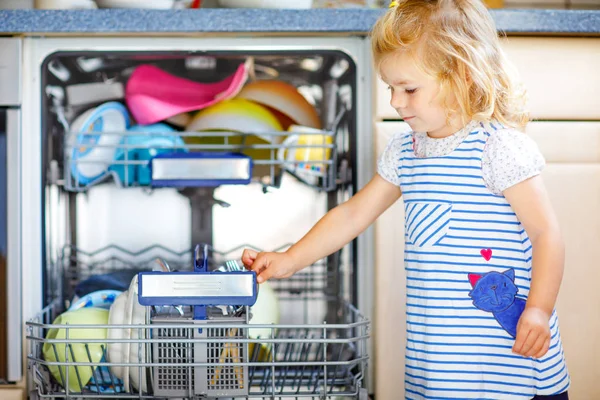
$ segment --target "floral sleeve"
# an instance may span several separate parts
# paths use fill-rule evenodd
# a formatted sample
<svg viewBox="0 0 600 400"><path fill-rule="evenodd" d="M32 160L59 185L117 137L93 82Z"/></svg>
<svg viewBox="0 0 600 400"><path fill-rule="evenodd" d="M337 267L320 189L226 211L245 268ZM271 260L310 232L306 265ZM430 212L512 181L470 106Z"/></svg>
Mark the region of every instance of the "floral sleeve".
<svg viewBox="0 0 600 400"><path fill-rule="evenodd" d="M483 161L482 169L484 180L489 189L496 194L500 194L505 190L527 179L540 174L545 165L545 161L536 143L527 135L519 131L506 129L494 132L488 139L483 155L482 163Z"/></svg>
<svg viewBox="0 0 600 400"><path fill-rule="evenodd" d="M407 132L401 132L394 135L387 145L385 149L378 159L377 172L381 176L386 180L395 185L400 186L401 168L402 145L407 136Z"/></svg>

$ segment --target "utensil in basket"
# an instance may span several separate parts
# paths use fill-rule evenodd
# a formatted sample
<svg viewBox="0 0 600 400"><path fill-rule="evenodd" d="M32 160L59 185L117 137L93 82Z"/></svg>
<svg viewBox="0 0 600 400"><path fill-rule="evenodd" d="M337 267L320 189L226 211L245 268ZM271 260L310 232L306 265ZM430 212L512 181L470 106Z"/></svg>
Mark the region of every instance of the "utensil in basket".
<svg viewBox="0 0 600 400"><path fill-rule="evenodd" d="M233 343L225 343L223 348L220 354L219 361L220 364L224 364L227 358L231 356L232 362L236 364L241 362L238 347ZM234 372L239 386L242 387L243 385L243 372L241 366L234 366ZM223 365L219 365L215 368L215 372L211 380L211 386L215 386L219 379L220 374L224 366ZM237 334L238 328L233 328L228 330L227 337L231 338L235 338Z"/></svg>

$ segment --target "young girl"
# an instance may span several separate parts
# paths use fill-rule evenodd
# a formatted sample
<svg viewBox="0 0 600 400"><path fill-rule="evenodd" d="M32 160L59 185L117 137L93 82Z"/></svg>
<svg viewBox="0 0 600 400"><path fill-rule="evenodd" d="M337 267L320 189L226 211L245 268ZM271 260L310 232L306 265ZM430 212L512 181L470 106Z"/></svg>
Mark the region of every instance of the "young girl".
<svg viewBox="0 0 600 400"><path fill-rule="evenodd" d="M539 174L545 162L534 143L521 130L529 120L522 103L523 96L509 78L494 24L481 0L403 0L395 3L373 28L372 45L376 67L391 91L391 104L413 131L394 135L381 157L375 177L356 195L324 216L306 236L284 253L257 253L247 249L242 257L245 265L258 273L259 283L271 278L285 278L337 250L360 234L402 195L405 206L405 266L407 278L407 327L405 393L406 399L567 399L569 380L554 306L563 273L564 249L557 222Z"/></svg>

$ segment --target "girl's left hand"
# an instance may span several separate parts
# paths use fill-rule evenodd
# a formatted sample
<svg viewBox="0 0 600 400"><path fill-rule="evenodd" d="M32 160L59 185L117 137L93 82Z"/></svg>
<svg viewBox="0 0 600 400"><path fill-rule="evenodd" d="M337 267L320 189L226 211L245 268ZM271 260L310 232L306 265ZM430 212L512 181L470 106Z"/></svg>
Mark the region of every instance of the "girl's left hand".
<svg viewBox="0 0 600 400"><path fill-rule="evenodd" d="M535 307L526 307L523 312L517 324L517 336L512 351L525 357L539 358L546 354L549 348L550 342L550 333L549 322L550 316L542 309Z"/></svg>

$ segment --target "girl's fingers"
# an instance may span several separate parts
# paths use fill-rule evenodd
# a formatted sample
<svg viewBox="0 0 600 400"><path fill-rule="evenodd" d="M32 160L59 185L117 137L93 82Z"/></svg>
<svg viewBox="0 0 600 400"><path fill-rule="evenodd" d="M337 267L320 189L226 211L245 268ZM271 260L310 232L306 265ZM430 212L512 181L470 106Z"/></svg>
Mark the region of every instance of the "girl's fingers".
<svg viewBox="0 0 600 400"><path fill-rule="evenodd" d="M533 356L538 359L542 357L546 354L549 349L550 343L550 338L548 337L545 341L541 349L538 353Z"/></svg>
<svg viewBox="0 0 600 400"><path fill-rule="evenodd" d="M258 254L256 251L249 249L244 249L241 260L245 267L250 268L253 264Z"/></svg>
<svg viewBox="0 0 600 400"><path fill-rule="evenodd" d="M520 321L517 327L517 333L515 342L512 349L514 353L519 354L523 354L522 350L529 333L530 332L526 329L522 328L522 323L521 325Z"/></svg>
<svg viewBox="0 0 600 400"><path fill-rule="evenodd" d="M540 334L532 330L530 330L524 343L521 349L520 354L525 356L525 355L529 353L535 343L538 339L539 335Z"/></svg>
<svg viewBox="0 0 600 400"><path fill-rule="evenodd" d="M539 353L542 348L543 347L546 340L546 336L542 334L538 335L536 340L529 350L524 354L527 357L532 357L538 353Z"/></svg>

